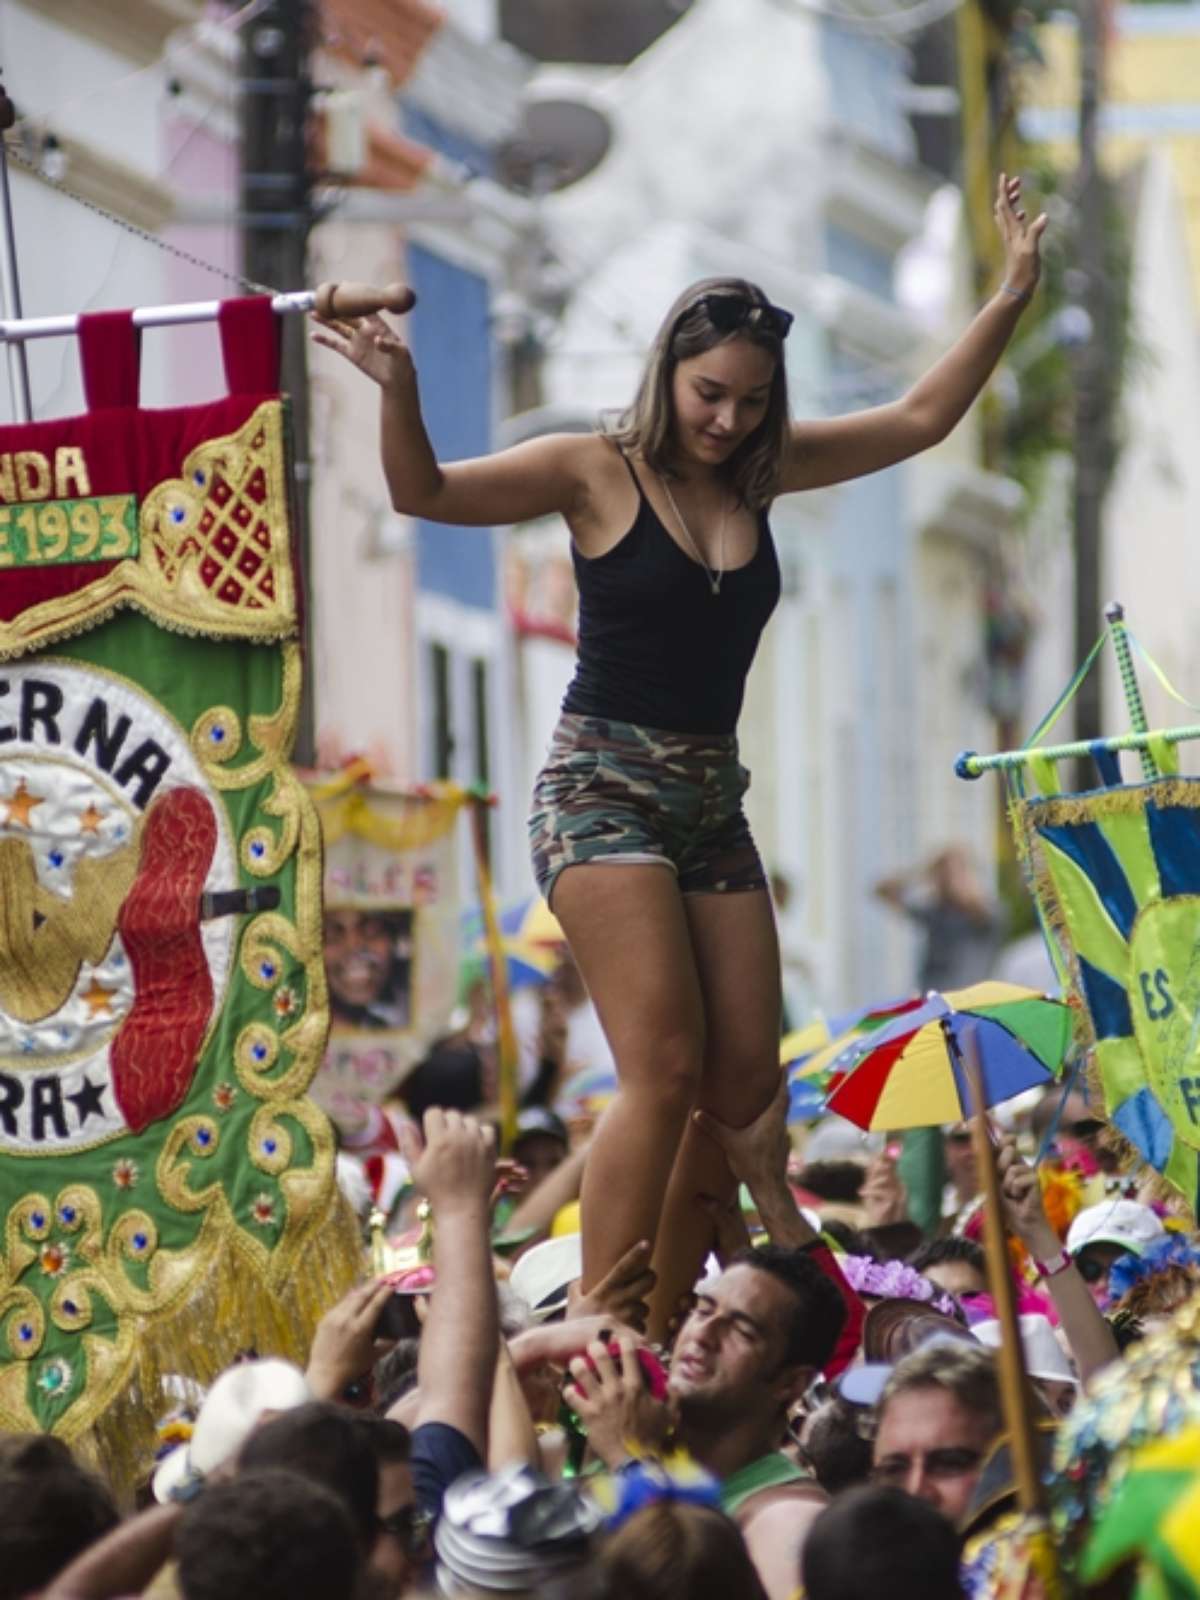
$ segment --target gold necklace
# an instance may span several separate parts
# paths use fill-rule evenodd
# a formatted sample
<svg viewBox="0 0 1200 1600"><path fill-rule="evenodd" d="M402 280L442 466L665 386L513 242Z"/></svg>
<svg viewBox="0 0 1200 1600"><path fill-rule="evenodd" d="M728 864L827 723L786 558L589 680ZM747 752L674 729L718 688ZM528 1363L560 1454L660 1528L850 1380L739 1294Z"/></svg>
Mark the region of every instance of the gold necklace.
<svg viewBox="0 0 1200 1600"><path fill-rule="evenodd" d="M728 506L723 505L718 535L718 567L710 568L677 505L666 478L660 472L659 477L669 504L682 532L706 575L713 595L719 596L724 573L724 558L725 548L724 537Z"/></svg>

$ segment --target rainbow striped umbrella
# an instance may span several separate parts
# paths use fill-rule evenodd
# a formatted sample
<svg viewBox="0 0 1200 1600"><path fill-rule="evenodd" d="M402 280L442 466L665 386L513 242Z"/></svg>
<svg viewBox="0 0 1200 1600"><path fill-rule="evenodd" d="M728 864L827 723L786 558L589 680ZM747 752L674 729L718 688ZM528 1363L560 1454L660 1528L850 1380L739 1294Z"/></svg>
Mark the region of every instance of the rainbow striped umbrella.
<svg viewBox="0 0 1200 1600"><path fill-rule="evenodd" d="M935 992L840 1050L826 1066L834 1073L826 1108L870 1132L955 1123L972 1113L971 1098L962 1063L965 1029L973 1030L980 1056L985 1105L991 1106L1053 1079L1062 1067L1072 1034L1069 1006L1033 990L998 982L986 982L943 994Z"/></svg>
<svg viewBox="0 0 1200 1600"><path fill-rule="evenodd" d="M836 1076L832 1065L844 1050L884 1025L902 1012L923 1005L923 997L908 997L883 1005L854 1011L826 1020L821 1017L781 1039L780 1058L789 1083L789 1126L814 1121L826 1112L825 1098Z"/></svg>

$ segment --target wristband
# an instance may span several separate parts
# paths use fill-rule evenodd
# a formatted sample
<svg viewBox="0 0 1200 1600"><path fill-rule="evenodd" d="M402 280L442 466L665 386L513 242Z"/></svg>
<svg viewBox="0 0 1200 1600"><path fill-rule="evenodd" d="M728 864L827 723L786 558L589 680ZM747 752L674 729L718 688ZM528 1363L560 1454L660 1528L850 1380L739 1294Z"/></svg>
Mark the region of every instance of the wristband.
<svg viewBox="0 0 1200 1600"><path fill-rule="evenodd" d="M1000 285L1000 292L1004 292L1019 302L1024 303L1030 299L1030 291L1022 291L1014 288L1005 282Z"/></svg>
<svg viewBox="0 0 1200 1600"><path fill-rule="evenodd" d="M1048 1261L1044 1262L1035 1258L1033 1264L1037 1277L1042 1280L1049 1279L1062 1273L1074 1264L1073 1259L1064 1247L1060 1247L1058 1253Z"/></svg>

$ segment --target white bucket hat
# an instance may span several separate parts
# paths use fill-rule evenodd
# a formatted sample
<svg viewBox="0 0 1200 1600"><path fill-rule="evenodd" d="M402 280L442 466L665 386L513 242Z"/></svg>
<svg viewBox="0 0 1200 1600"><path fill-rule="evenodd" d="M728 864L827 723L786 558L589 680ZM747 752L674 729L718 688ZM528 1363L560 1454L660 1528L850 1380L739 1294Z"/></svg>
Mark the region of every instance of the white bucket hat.
<svg viewBox="0 0 1200 1600"><path fill-rule="evenodd" d="M1048 1319L1039 1313L1024 1313L1019 1318L1022 1345L1026 1370L1029 1377L1036 1380L1078 1384L1079 1380ZM988 1319L973 1325L972 1332L981 1343L997 1350L1001 1345L1001 1325L998 1320Z"/></svg>
<svg viewBox="0 0 1200 1600"><path fill-rule="evenodd" d="M155 1471L152 1488L158 1502L187 1497L188 1487L199 1483L220 1466L235 1457L249 1434L264 1415L290 1409L315 1398L301 1370L287 1361L271 1358L238 1363L218 1375L201 1404L190 1440L167 1455Z"/></svg>
<svg viewBox="0 0 1200 1600"><path fill-rule="evenodd" d="M568 1285L582 1274L582 1241L579 1232L550 1238L526 1251L514 1265L509 1278L510 1286L526 1303L534 1320L540 1323L565 1307Z"/></svg>

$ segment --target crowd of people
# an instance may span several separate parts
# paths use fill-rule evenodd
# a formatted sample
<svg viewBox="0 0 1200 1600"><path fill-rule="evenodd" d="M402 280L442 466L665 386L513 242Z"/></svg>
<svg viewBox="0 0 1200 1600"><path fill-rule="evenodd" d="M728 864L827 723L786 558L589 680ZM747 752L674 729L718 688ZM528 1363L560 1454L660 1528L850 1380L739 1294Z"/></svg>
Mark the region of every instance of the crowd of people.
<svg viewBox="0 0 1200 1600"><path fill-rule="evenodd" d="M365 1265L383 1241L392 1266L364 1277L318 1324L305 1369L254 1351L160 1419L160 1448L137 1487L111 1485L51 1436L0 1439L0 1596L87 1600L142 1594L196 1600L404 1597L432 1587L446 1595L589 1595L657 1600L873 1600L880 1594L962 1597L1053 1594L1024 1552L995 1354L999 1336L972 1194L927 1235L910 1218L894 1152L865 1148L831 1161L820 1153L830 1129L790 1130L785 1089L751 1125L736 1130L699 1111L694 1125L722 1153L739 1185L736 1203L711 1205L714 1251L661 1339L646 1335L655 1281L648 1241L639 1241L590 1289L582 1288L578 1201L590 1130L539 1104L523 1111L512 1157L497 1160L494 1128L482 1110L426 1109L422 1139L397 1105L388 1118L406 1137L412 1168L385 1218L360 1185ZM1048 1482L1073 1483L1071 1420L1131 1352L1142 1348L1200 1285L1200 1254L1182 1216L1134 1191L1098 1138L1103 1127L1077 1089L1051 1088L998 1139L997 1154L1037 1437ZM1004 1588L997 1573L1016 1562L1023 1584ZM1178 1422L1200 1417L1200 1387Z"/></svg>
<svg viewBox="0 0 1200 1600"><path fill-rule="evenodd" d="M899 1153L830 1118L800 1136L780 1072L781 962L767 877L746 821L736 730L748 669L782 584L767 514L776 496L841 482L897 464L945 438L986 384L1037 284L1044 215L1028 220L1018 179L1000 175L995 198L1005 277L959 339L900 399L851 416L791 421L784 350L793 315L740 277L694 283L666 313L631 408L597 433L543 437L474 462L440 463L424 427L411 352L383 319L325 323L317 335L380 386L383 466L397 511L433 521L494 527L557 514L569 527L580 598L580 661L534 792L530 831L535 879L566 933L572 956L521 1028L525 1104L502 1162L485 1103L495 1079L476 1017L405 1079L406 1108L377 1108L346 1135L338 1173L364 1224L363 1278L316 1326L305 1370L254 1350L195 1395L185 1378L138 1484L111 1484L52 1437L0 1439L0 1596L77 1600L152 1594L192 1600L379 1600L419 1593L655 1600L871 1600L890 1594L936 1600L1048 1600L1059 1591L1028 1503L1027 1433L1008 1438L1017 1402L997 1366L1005 1321L992 1293L1011 1274L1030 1389L1019 1414L1031 1421L1067 1579L1129 1594L1154 1532L1094 1544L1136 1445L1200 1421L1200 1328L1187 1323L1200 1257L1186 1220L1124 1170L1078 1072L1008 1121L994 1148L1012 1255L984 1261L976 1148L964 1125L922 1131ZM923 876L880 883L878 894L925 929L924 985L986 975L1001 929L959 854L945 853ZM327 954L346 1020L361 1026L403 1025L406 933L348 912ZM600 1119L562 1098L564 1054L583 1047L609 1052L616 1090ZM389 1013L373 998L386 975Z"/></svg>

